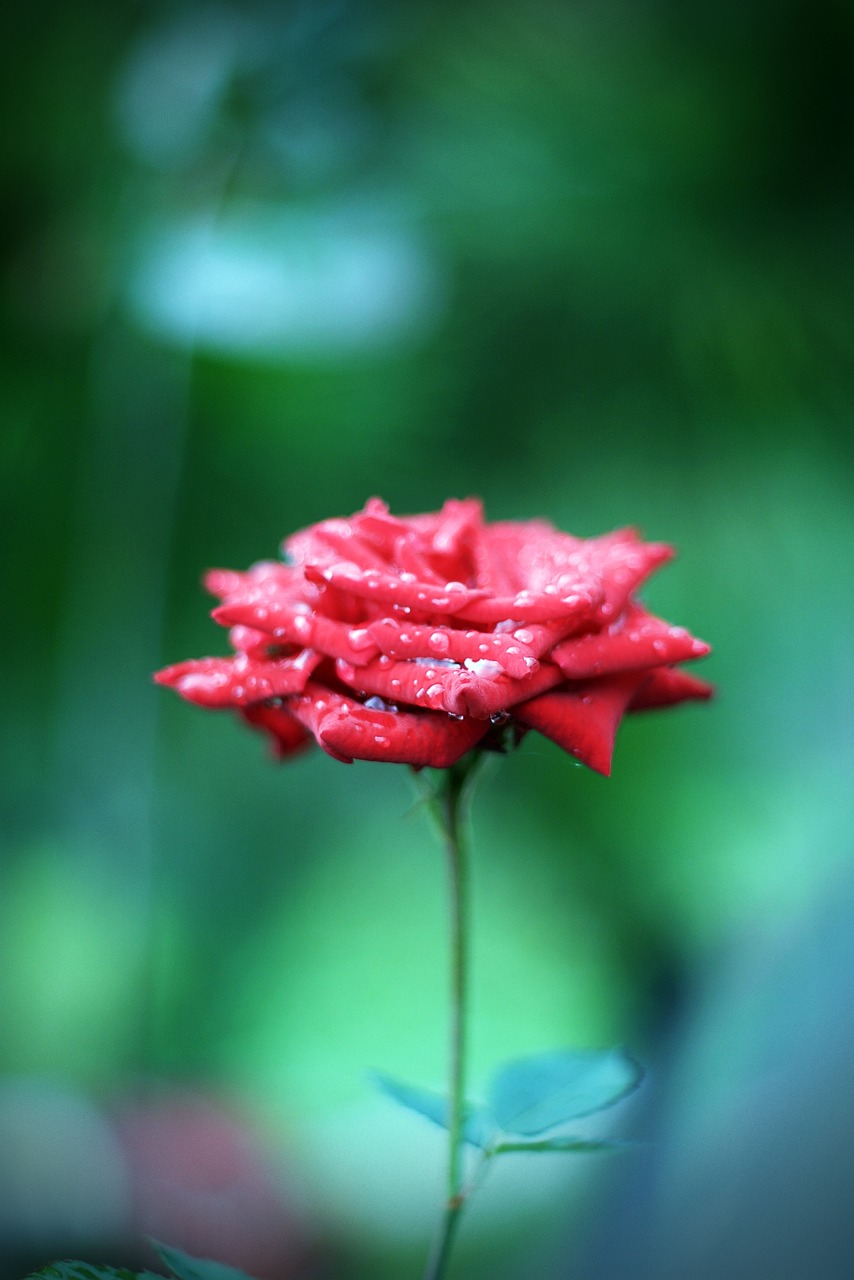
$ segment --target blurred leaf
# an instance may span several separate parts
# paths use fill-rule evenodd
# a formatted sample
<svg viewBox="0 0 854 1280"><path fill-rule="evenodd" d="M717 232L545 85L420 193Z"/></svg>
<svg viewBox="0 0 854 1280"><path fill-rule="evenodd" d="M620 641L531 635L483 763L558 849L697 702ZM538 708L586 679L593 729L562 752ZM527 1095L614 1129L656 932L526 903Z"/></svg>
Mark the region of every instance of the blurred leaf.
<svg viewBox="0 0 854 1280"><path fill-rule="evenodd" d="M375 1071L372 1075L373 1081L381 1091L405 1107L418 1113L443 1128L449 1128L449 1108L447 1098L438 1092L410 1085ZM463 1139L470 1144L484 1149L489 1147L495 1135L496 1127L487 1109L479 1104L468 1102L465 1107L463 1131Z"/></svg>
<svg viewBox="0 0 854 1280"><path fill-rule="evenodd" d="M179 1280L252 1280L247 1274L226 1264L210 1260L195 1258L178 1249L167 1246L152 1240L152 1244L168 1267Z"/></svg>
<svg viewBox="0 0 854 1280"><path fill-rule="evenodd" d="M193 1257L180 1250L152 1241L153 1245L166 1265L177 1280L253 1280L246 1273L222 1263ZM163 1276L147 1271L139 1273L123 1268L116 1268L77 1261L61 1261L49 1265L34 1273L27 1280L164 1280Z"/></svg>
<svg viewBox="0 0 854 1280"><path fill-rule="evenodd" d="M150 1272L138 1273L122 1268L115 1268L78 1261L64 1260L46 1266L30 1276L27 1280L102 1280L164 1280Z"/></svg>
<svg viewBox="0 0 854 1280"><path fill-rule="evenodd" d="M603 1051L565 1051L548 1053L510 1063L500 1069L493 1082L490 1099L492 1112L502 1129L513 1134L535 1135L579 1117L592 1114L612 1105L637 1087L643 1075L641 1068L620 1049Z"/></svg>

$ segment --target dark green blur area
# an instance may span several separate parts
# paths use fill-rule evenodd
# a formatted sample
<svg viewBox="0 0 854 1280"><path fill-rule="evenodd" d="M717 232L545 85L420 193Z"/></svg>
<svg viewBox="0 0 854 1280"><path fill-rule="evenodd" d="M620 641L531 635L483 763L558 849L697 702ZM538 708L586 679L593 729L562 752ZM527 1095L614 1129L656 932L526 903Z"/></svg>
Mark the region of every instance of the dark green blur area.
<svg viewBox="0 0 854 1280"><path fill-rule="evenodd" d="M635 1152L600 1159L508 1157L463 1223L457 1274L490 1280L850 1276L854 1257L846 1216L854 1183L854 929L850 786L854 131L854 11L841 1L703 5L648 2L337 3L25 6L3 46L2 482L7 534L0 949L0 1255L4 1280L60 1255L151 1267L138 1242L148 1233L271 1279L379 1280L418 1275L442 1195L441 1135L370 1092L368 1067L439 1088L445 1073L446 940L444 868L403 767L341 766L316 751L278 768L254 734L153 687L149 673L168 662L227 650L198 581L203 570L273 557L284 534L382 495L396 513L436 509L447 496L481 495L490 519L543 518L583 536L631 523L680 552L643 592L652 608L713 644L701 672L720 686L716 702L633 719L621 728L611 780L592 775L534 734L486 777L475 801L472 1093L502 1059L566 1045L629 1045L651 1072L638 1101L613 1114L612 1132L644 1140Z"/></svg>

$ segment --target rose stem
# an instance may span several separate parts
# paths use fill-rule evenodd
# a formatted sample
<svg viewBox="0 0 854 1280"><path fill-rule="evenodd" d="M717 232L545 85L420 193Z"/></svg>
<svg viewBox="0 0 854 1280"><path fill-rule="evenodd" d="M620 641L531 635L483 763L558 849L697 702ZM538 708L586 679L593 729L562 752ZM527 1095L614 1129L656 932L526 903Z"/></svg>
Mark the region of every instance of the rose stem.
<svg viewBox="0 0 854 1280"><path fill-rule="evenodd" d="M467 806L482 751L465 756L457 765L441 771L437 785L430 795L430 808L438 824L448 860L450 920L450 1037L447 1199L438 1235L423 1280L443 1280L465 1197L463 1186L463 1134L465 1099L465 1067L467 992L467 852L465 836Z"/></svg>

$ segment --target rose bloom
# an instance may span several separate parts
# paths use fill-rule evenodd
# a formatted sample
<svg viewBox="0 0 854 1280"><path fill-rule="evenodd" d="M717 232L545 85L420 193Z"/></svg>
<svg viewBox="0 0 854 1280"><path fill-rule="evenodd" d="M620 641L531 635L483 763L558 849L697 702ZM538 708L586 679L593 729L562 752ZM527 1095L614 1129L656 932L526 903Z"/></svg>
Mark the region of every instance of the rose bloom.
<svg viewBox="0 0 854 1280"><path fill-rule="evenodd" d="M592 769L609 775L616 731L623 714L711 696L712 688L677 665L707 654L710 646L649 613L635 598L636 588L674 553L668 545L643 542L632 528L582 540L558 531L544 521L486 523L478 500L448 500L439 512L396 518L378 498L350 519L324 520L286 539L285 560L260 562L244 573L213 569L205 584L221 601L212 616L228 629L234 655L179 662L154 677L201 707L230 708L270 737L279 757L291 755L313 739L333 758L349 763L356 759L446 768L477 747L504 749L534 728Z"/></svg>

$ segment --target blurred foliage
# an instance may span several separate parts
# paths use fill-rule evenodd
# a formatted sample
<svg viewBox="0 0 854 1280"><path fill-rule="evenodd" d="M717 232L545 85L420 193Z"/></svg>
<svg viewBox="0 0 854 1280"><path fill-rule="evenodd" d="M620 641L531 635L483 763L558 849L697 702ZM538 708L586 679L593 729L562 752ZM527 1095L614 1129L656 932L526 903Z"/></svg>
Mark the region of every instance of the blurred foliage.
<svg viewBox="0 0 854 1280"><path fill-rule="evenodd" d="M586 774L542 740L530 740L485 783L476 803L474 1086L503 1058L562 1046L630 1042L665 1080L672 1044L691 1040L710 976L747 941L804 935L840 879L850 839L850 594L846 591L852 488L852 8L838 0L678 5L669 0L395 5L376 0L280 4L26 5L1 55L8 98L2 153L2 492L14 550L9 558L0 951L0 1070L106 1101L131 1095L141 1080L184 1082L239 1100L299 1193L306 1224L336 1257L334 1276L399 1275L416 1263L439 1193L439 1149L417 1123L372 1100L363 1072L372 1065L435 1086L444 1075L445 938L442 871L401 769L341 768L316 753L278 770L237 723L191 710L150 687L148 673L165 662L222 648L197 580L206 565L242 566L273 554L283 534L380 494L398 511L433 509L448 495L481 494L493 519L543 516L578 534L633 522L682 553L646 594L654 608L713 642L719 702L626 724L610 781ZM466 1274L529 1275L534 1240L556 1276L566 1240L544 1234L545 1216L579 1217L605 1186L562 1171L529 1173L525 1158L471 1215ZM28 1221L0 1218L8 1255L37 1263L78 1243L76 1220L34 1184ZM0 1098L0 1131L22 1114L12 1085ZM701 1041L720 1048L735 1032L724 1013ZM13 1159L0 1156L0 1187L19 1186ZM702 1093L702 1064L684 1090Z"/></svg>

